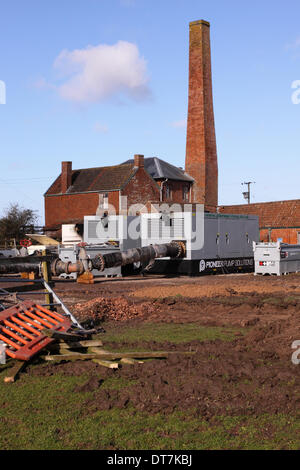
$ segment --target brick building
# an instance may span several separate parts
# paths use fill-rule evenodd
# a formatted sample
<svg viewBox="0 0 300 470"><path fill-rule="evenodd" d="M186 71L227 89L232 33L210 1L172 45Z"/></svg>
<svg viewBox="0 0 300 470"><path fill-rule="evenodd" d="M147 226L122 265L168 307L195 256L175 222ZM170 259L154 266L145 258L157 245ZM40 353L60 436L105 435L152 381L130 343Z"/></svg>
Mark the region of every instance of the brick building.
<svg viewBox="0 0 300 470"><path fill-rule="evenodd" d="M72 170L72 162L62 162L62 169L60 174L44 195L45 201L45 232L49 235L60 237L61 224L82 224L84 216L97 214L101 215L105 212L118 214L125 213L135 214L143 206L151 202L184 203L190 201L191 187L193 179L182 170L158 158L146 158L142 155L135 155L134 159L120 165L86 169ZM126 196L126 204L123 197Z"/></svg>
<svg viewBox="0 0 300 470"><path fill-rule="evenodd" d="M256 215L259 216L260 237L261 241L276 241L281 238L284 243L295 244L300 243L300 200L286 200L284 201L280 201L260 203L254 203L241 205L223 206L219 206L219 212L223 213Z"/></svg>
<svg viewBox="0 0 300 470"><path fill-rule="evenodd" d="M159 201L166 202L172 204L176 203L180 204L192 202L192 186L194 183L194 179L190 176L181 168L176 167L163 160L156 157L146 158L145 157L144 162L145 169L160 187L160 196ZM123 164L132 164L134 160L128 160Z"/></svg>

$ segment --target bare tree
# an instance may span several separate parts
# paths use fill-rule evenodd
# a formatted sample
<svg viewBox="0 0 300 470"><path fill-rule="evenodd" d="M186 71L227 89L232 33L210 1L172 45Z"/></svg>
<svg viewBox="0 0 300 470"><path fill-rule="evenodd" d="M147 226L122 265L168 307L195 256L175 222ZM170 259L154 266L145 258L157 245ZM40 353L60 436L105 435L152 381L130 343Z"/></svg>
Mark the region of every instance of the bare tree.
<svg viewBox="0 0 300 470"><path fill-rule="evenodd" d="M31 209L27 209L20 207L18 203L11 203L9 207L4 211L4 216L0 220L0 238L1 242L11 239L15 239L18 241L24 237L26 232L30 231L33 232L34 225L37 220L37 216L36 211Z"/></svg>

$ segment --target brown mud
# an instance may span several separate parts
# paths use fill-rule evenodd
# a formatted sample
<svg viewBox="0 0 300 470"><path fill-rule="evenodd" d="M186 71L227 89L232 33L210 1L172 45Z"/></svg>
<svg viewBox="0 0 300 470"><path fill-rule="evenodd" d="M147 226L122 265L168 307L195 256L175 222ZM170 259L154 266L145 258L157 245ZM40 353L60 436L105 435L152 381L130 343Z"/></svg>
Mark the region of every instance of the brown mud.
<svg viewBox="0 0 300 470"><path fill-rule="evenodd" d="M185 350L195 352L190 356L175 354L164 360L155 360L147 361L142 364L124 365L118 370L106 369L89 361L57 364L37 365L29 367L28 374L49 376L57 373L70 376L86 374L90 377L83 385L74 388L74 393L91 392L92 394L86 401L85 413L93 413L99 410L110 409L114 407L123 408L132 405L135 409L155 413L167 413L187 410L196 416L201 416L207 419L220 415L258 415L268 413L272 414L281 413L297 415L300 410L300 399L299 390L300 382L299 367L292 364L290 360L283 360L272 348L252 347L247 337L228 342L218 340L199 343L198 341L177 345L153 343L143 343L146 349ZM109 377L125 381L125 386L118 390L103 387Z"/></svg>
<svg viewBox="0 0 300 470"><path fill-rule="evenodd" d="M107 369L90 361L83 361L55 364L34 364L28 367L27 373L37 375L52 375L57 373L80 376L84 374L88 377L82 385L75 387L74 393L90 393L86 400L85 413L93 413L98 410L130 407L151 413L169 413L173 411L186 411L209 420L218 415L254 415L282 413L300 417L300 366L292 363L292 343L300 338L300 275L294 275L278 278L264 277L258 278L251 275L231 276L210 276L199 278L164 278L126 279L99 282L93 285L84 286L73 283L57 283L56 291L72 308L73 313L82 321L91 319L96 323L107 325L111 332L146 323L192 323L204 326L233 327L237 329L235 339L231 341L194 341L178 344L171 342L141 341L129 347L148 350L193 351L193 356L175 354L164 360L145 361L144 364L124 365L118 370ZM116 388L105 386L113 377L125 385ZM125 343L108 343L109 348L117 350Z"/></svg>

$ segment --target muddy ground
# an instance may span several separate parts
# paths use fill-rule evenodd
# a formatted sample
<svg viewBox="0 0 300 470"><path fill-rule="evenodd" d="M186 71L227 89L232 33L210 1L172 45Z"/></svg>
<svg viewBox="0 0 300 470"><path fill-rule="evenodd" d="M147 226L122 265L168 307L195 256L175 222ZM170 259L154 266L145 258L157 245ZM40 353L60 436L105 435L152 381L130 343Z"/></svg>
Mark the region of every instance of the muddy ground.
<svg viewBox="0 0 300 470"><path fill-rule="evenodd" d="M103 326L109 331L124 331L128 328L146 323L191 323L204 326L231 327L235 333L232 341L197 341L175 344L171 341L160 343L154 340L131 345L148 350L166 350L195 352L190 356L175 354L165 360L157 360L123 367L118 370L110 370L88 361L73 363L38 365L30 366L29 374L50 375L58 372L68 375L81 375L88 372L89 380L73 392L93 391L93 396L87 403L85 412L133 405L136 409L156 413L167 413L177 410L187 410L210 421L219 415L248 415L257 416L266 413L300 414L300 366L292 363L292 343L300 338L300 274L281 277L256 277L251 274L240 274L187 278L147 277L99 280L93 285L77 284L71 281L57 282L54 290L83 322ZM101 384L109 377L123 378L130 386L117 390L102 389ZM125 345L110 343L109 347L116 350Z"/></svg>

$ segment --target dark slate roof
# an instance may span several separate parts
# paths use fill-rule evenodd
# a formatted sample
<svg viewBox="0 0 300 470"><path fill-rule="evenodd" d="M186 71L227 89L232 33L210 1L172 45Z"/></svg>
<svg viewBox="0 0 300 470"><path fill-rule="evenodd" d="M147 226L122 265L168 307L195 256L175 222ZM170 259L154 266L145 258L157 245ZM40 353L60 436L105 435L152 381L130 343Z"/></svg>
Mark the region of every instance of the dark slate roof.
<svg viewBox="0 0 300 470"><path fill-rule="evenodd" d="M144 158L144 163L146 171L150 174L153 179L169 179L181 181L193 182L195 180L183 171L184 170L173 165L157 157ZM133 164L134 160L128 160L122 165Z"/></svg>
<svg viewBox="0 0 300 470"><path fill-rule="evenodd" d="M68 189L67 194L86 192L119 190L133 177L137 170L137 168L132 164L127 164L121 165L93 168L74 170L72 172L72 184ZM46 192L45 195L61 194L61 174L58 177Z"/></svg>

